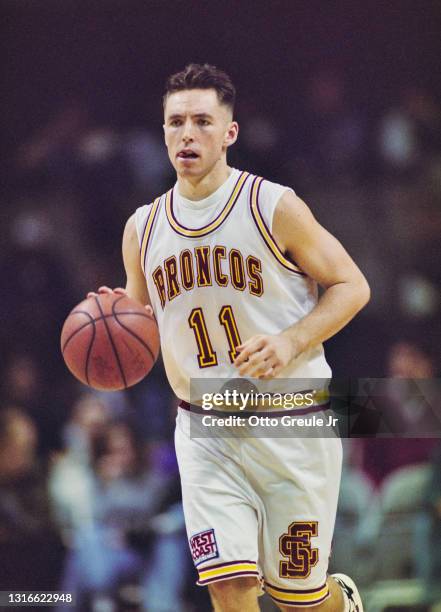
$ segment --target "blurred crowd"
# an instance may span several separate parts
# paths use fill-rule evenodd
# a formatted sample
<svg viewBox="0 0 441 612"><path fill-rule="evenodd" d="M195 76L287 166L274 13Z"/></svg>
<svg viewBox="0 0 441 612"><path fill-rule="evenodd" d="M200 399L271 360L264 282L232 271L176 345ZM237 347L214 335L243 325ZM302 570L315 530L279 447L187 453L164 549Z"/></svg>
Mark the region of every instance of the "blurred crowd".
<svg viewBox="0 0 441 612"><path fill-rule="evenodd" d="M173 424L176 408L160 360L146 380L125 393L94 393L78 384L66 370L59 349L59 332L69 310L99 284L124 285L120 242L125 221L135 208L167 190L175 178L161 137L160 118L127 128L97 121L83 100L71 100L11 152L3 197L3 245L0 266L6 290L0 297L2 362L0 366L0 558L2 588L75 591L78 611L107 612L123 609L169 612L210 610L206 592L193 586L195 575L187 547L173 444ZM367 276L372 289L372 303L351 325L328 344L328 359L339 377L437 378L441 341L439 241L441 226L441 106L429 90L410 86L396 93L396 98L374 113L370 104L354 104L344 73L317 71L287 116L275 116L247 99L239 104L240 137L229 163L291 186L311 207L318 219L343 242ZM441 444L427 432L426 414L412 404L403 386L402 393L389 399L408 431L406 439L346 439L345 467L336 534L335 563L339 572L359 562L365 587L382 577L371 546L380 539L382 501L394 476L424 467L424 479L411 474L415 505L407 534L420 542L392 578L418 577L431 587L441 581ZM438 419L440 405L430 406L431 416ZM368 513L377 517L376 522L363 520Z"/></svg>

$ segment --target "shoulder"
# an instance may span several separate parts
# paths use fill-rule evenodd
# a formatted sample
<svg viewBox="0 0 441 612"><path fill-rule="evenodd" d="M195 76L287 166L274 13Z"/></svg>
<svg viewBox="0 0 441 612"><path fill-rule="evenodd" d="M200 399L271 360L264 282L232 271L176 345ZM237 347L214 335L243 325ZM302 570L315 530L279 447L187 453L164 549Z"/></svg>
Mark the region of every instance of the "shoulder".
<svg viewBox="0 0 441 612"><path fill-rule="evenodd" d="M128 219L125 225L123 237L123 249L129 248L139 244L139 234L137 226L137 212L135 211Z"/></svg>
<svg viewBox="0 0 441 612"><path fill-rule="evenodd" d="M134 234L136 231L136 227L137 211L135 211L127 220L125 225L125 229L124 232L127 233Z"/></svg>
<svg viewBox="0 0 441 612"><path fill-rule="evenodd" d="M286 194L290 194L293 197L295 197L294 191L291 187L277 183L261 177L256 177L253 181L253 190L257 190L256 198L258 211L265 221L266 225L271 229L273 225L275 211L279 208L281 201L285 198Z"/></svg>
<svg viewBox="0 0 441 612"><path fill-rule="evenodd" d="M151 212L153 203L149 203L141 206L136 209L134 213L130 216L126 224L126 230L136 236L139 242L141 242L143 236L147 221Z"/></svg>
<svg viewBox="0 0 441 612"><path fill-rule="evenodd" d="M149 204L143 205L137 208L128 219L126 222L124 230L124 241L133 240L137 242L141 241L145 226L152 208L152 204L150 202Z"/></svg>
<svg viewBox="0 0 441 612"><path fill-rule="evenodd" d="M293 190L285 190L282 194L277 204L276 211L277 217L281 217L299 219L306 216L312 216L310 209L302 199L295 194Z"/></svg>
<svg viewBox="0 0 441 612"><path fill-rule="evenodd" d="M318 229L321 227L313 215L310 209L305 202L292 191L285 191L282 195L278 202L274 213L273 224L273 232L276 238L285 249L297 245L296 249L303 243L308 242L311 237L319 235Z"/></svg>
<svg viewBox="0 0 441 612"><path fill-rule="evenodd" d="M260 187L261 192L265 194L282 194L286 191L294 192L293 188L287 185L281 184L277 182L268 179L264 177L256 177L261 180Z"/></svg>

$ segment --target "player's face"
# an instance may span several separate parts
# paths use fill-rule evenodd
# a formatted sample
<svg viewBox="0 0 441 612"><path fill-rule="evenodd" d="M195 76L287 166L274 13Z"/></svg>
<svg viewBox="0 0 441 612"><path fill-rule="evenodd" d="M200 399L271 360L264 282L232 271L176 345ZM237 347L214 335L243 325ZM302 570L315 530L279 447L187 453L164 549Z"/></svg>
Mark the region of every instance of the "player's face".
<svg viewBox="0 0 441 612"><path fill-rule="evenodd" d="M179 176L190 178L198 178L206 175L225 160L226 149L237 140L238 128L237 123L232 121L231 111L224 105L220 103L215 89L195 89L181 91L170 94L167 99L164 111L164 126L165 140L171 162Z"/></svg>

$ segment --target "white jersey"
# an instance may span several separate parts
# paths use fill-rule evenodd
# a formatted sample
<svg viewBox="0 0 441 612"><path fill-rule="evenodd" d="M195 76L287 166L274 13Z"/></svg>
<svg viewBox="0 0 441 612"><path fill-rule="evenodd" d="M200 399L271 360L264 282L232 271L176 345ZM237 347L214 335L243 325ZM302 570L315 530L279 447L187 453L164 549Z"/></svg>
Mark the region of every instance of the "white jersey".
<svg viewBox="0 0 441 612"><path fill-rule="evenodd" d="M280 197L287 188L233 168L229 177L221 187L204 200L194 202L179 195L178 184L151 204L138 208L135 215L142 264L152 305L159 327L163 360L169 381L178 398L190 402L190 379L230 379L239 377L233 362L237 354L235 347L256 334L277 334L308 314L317 303L317 284L281 253L272 235L273 214ZM279 379L327 379L332 375L321 345L305 352L280 372Z"/></svg>

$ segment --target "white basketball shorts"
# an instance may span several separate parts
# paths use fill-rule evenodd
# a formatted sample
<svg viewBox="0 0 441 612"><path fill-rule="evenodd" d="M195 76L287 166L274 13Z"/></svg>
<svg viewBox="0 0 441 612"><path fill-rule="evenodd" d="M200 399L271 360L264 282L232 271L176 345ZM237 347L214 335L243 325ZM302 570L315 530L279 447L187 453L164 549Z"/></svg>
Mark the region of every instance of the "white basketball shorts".
<svg viewBox="0 0 441 612"><path fill-rule="evenodd" d="M199 577L198 584L205 585L222 580L246 576L255 576L274 600L288 606L312 606L324 601L329 595L326 580L339 491L342 455L341 440L337 437L272 438L270 431L267 437L233 437L207 437L206 427L202 426L202 416L179 408L176 425L175 444L181 477L184 511L190 548ZM205 437L197 437L198 428Z"/></svg>

